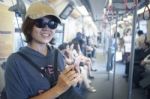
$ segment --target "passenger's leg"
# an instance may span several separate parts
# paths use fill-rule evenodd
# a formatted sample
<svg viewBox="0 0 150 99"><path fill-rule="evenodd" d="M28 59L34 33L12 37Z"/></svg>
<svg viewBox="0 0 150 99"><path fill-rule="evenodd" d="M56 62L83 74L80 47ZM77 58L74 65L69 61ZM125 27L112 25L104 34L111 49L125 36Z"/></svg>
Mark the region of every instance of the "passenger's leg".
<svg viewBox="0 0 150 99"><path fill-rule="evenodd" d="M88 79L87 75L87 71L86 67L80 67L81 69L81 73L83 77L83 81L87 90L90 92L96 92L96 89L90 85L91 83L92 82Z"/></svg>

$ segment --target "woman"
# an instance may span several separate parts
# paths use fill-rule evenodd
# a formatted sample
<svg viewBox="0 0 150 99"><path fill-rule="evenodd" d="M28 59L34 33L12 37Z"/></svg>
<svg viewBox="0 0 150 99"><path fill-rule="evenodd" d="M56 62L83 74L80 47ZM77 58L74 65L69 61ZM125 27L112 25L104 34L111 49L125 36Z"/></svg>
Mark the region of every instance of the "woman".
<svg viewBox="0 0 150 99"><path fill-rule="evenodd" d="M127 63L128 61L128 57L130 56L131 50L131 39L132 41L131 33L131 29L129 28L125 34L123 38L125 39L123 39L124 41L124 62Z"/></svg>
<svg viewBox="0 0 150 99"><path fill-rule="evenodd" d="M6 81L6 88L7 98L10 99L53 99L57 98L58 99L61 97L61 99L74 99L78 98L82 99L83 98L76 93L74 97L73 95L75 94L70 94L72 90L70 91L71 88L79 82L81 78L79 74L75 72L74 67L75 66L70 66L67 68L65 68L63 63L64 60L62 56L58 50L57 52L58 56L57 57L57 66L56 64L54 65L56 49L50 46L48 46L48 43L52 40L55 30L60 22L59 18L55 15L55 13L54 9L47 5L43 2L36 2L32 4L31 5L27 12L25 21L24 21L22 26L22 30L26 38L27 46L22 48L19 52L23 54L29 58L33 63L37 64L37 68L39 68L45 72L43 73L39 72L38 70L23 57L17 53L12 54L8 59L6 65L5 79ZM69 95L63 97L64 94L68 92L69 89ZM46 78L44 73L48 74L49 78ZM57 68L57 72L56 73L55 68ZM56 75L54 74L58 74L58 78ZM60 74L57 73L59 72Z"/></svg>
<svg viewBox="0 0 150 99"><path fill-rule="evenodd" d="M73 53L72 51L74 58L75 56L75 58L80 60L80 67L82 65L86 65L87 66L88 74L88 75L90 79L94 79L94 78L91 73L92 69L92 64L91 59L83 55L80 49L80 47L78 43L79 42L73 42Z"/></svg>
<svg viewBox="0 0 150 99"><path fill-rule="evenodd" d="M87 70L86 66L79 66L79 64L81 60L76 58L75 60L72 56L72 53L71 48L69 48L67 43L64 43L62 44L58 47L64 56L65 57L65 61L67 65L72 64L74 64L76 66L76 70L80 73L83 80L83 82L85 86L85 89L86 87L87 91L92 92L96 92L96 89L91 85L91 81L88 79ZM82 83L81 81L80 84Z"/></svg>

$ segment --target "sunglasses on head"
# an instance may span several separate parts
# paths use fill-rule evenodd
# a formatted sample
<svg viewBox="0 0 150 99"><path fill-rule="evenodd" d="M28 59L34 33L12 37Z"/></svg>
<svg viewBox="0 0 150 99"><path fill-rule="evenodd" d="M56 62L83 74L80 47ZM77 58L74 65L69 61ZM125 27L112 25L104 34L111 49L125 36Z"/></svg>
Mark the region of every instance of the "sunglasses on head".
<svg viewBox="0 0 150 99"><path fill-rule="evenodd" d="M36 19L35 22L35 26L39 28L45 28L47 26L51 29L56 29L59 23L55 20L53 19L49 19L49 21L47 22L44 21L44 19Z"/></svg>

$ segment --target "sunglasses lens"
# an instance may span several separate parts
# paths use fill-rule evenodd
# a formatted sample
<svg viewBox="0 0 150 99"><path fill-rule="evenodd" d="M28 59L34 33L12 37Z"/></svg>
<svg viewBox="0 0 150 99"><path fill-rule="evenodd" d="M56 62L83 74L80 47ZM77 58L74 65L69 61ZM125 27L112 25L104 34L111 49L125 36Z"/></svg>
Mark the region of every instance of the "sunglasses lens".
<svg viewBox="0 0 150 99"><path fill-rule="evenodd" d="M45 28L47 26L51 29L56 29L58 24L59 23L52 20L47 21L49 22L43 22L45 21L41 19L37 19L36 21L35 19L35 26L39 28Z"/></svg>
<svg viewBox="0 0 150 99"><path fill-rule="evenodd" d="M35 22L35 26L39 28L44 28L45 27L42 19L36 19Z"/></svg>
<svg viewBox="0 0 150 99"><path fill-rule="evenodd" d="M58 23L52 20L51 19L48 23L48 27L52 29L56 29L58 24Z"/></svg>

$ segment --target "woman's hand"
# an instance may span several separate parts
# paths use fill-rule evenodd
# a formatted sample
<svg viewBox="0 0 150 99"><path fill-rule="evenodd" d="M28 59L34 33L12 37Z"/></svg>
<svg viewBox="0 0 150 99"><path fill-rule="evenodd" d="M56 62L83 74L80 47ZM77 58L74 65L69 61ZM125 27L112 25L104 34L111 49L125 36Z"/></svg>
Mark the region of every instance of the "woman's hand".
<svg viewBox="0 0 150 99"><path fill-rule="evenodd" d="M74 67L75 66L70 66L66 67L66 69L59 75L58 80L56 86L55 86L47 91L37 96L29 98L32 99L55 99L68 90L71 86L75 86L81 79L81 77L79 73L75 72Z"/></svg>
<svg viewBox="0 0 150 99"><path fill-rule="evenodd" d="M69 66L67 67L66 67L64 71L59 75L58 80L58 81L55 87L57 87L57 92L58 90L59 94L61 94L67 91L70 87L76 85L80 80L81 82L81 77L79 73L77 73L74 66Z"/></svg>

